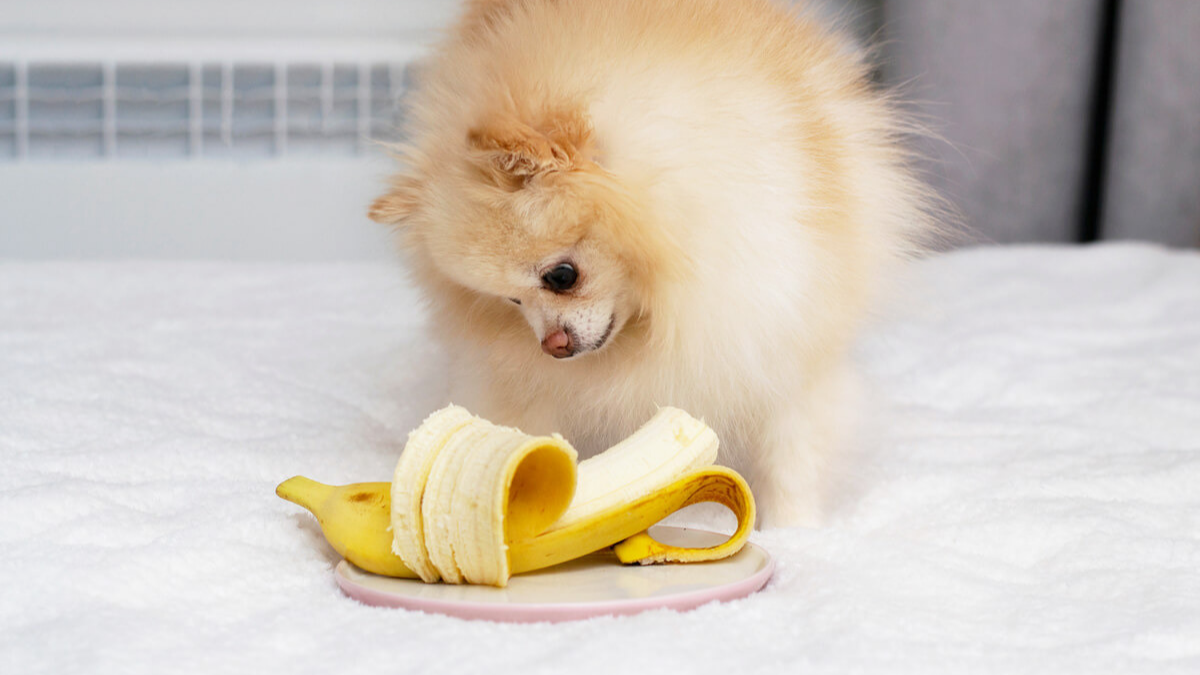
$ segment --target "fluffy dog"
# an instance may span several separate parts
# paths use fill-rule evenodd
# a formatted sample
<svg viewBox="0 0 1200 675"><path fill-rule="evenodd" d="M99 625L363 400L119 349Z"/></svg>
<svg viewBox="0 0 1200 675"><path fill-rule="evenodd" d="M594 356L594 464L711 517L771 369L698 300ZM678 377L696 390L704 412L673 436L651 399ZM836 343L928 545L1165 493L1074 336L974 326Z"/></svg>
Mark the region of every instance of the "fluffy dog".
<svg viewBox="0 0 1200 675"><path fill-rule="evenodd" d="M841 441L845 353L881 282L929 221L927 195L910 170L899 140L906 126L887 95L871 84L869 66L837 35L767 0L475 0L437 51L412 97L402 171L370 211L374 220L396 226L414 279L429 298L434 329L453 357L452 399L484 417L534 433L561 432L587 455L631 433L661 405L677 406L705 419L722 438L722 460L746 474L758 498L763 525L814 523L821 511L824 467Z"/></svg>

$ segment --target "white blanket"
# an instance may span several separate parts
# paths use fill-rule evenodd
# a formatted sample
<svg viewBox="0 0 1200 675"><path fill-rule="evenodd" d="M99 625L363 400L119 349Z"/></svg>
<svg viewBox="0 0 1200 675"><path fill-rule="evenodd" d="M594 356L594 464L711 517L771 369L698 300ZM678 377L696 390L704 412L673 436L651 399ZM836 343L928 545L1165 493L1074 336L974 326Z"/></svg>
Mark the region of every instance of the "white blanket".
<svg viewBox="0 0 1200 675"><path fill-rule="evenodd" d="M397 271L382 265L0 264L0 671L7 673L289 672L296 673L839 672L1200 673L1200 256L1131 244L1081 248L973 249L925 261L916 268L928 302L871 328L858 354L874 384L870 439L855 457L842 499L825 528L763 531L753 537L780 560L777 575L763 593L682 614L666 611L556 625L504 625L366 607L341 595L330 573L336 560L309 515L273 496L275 483L298 472L332 483L388 479L407 432L445 395L440 355L422 331L416 300Z"/></svg>

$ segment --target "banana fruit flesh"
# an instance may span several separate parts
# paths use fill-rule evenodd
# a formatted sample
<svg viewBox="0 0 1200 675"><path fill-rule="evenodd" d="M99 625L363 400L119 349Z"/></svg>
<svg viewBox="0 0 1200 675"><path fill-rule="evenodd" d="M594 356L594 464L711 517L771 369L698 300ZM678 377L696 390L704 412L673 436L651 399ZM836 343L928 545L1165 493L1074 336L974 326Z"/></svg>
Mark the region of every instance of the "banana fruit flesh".
<svg viewBox="0 0 1200 675"><path fill-rule="evenodd" d="M507 538L525 538L549 529L569 507L576 487L576 451L560 436L536 437L477 418L461 407L451 406L432 414L409 438L392 482L393 551L426 582L464 583L504 585L510 575L507 548Z"/></svg>
<svg viewBox="0 0 1200 675"><path fill-rule="evenodd" d="M511 575L548 567L612 546L623 563L695 562L720 559L738 552L748 537L755 519L754 500L744 480L733 470L714 466L718 445L715 433L700 421L675 408L664 408L630 437L596 457L576 464L576 451L559 435L536 437L483 420L455 405L436 412L411 433L391 483L363 483L339 487L327 486L298 476L279 485L277 494L314 512L329 543L351 563L376 574L436 581L504 586ZM689 505L706 501L722 503L738 516L738 528L728 541L714 547L691 549L668 546L655 541L645 531L670 514Z"/></svg>

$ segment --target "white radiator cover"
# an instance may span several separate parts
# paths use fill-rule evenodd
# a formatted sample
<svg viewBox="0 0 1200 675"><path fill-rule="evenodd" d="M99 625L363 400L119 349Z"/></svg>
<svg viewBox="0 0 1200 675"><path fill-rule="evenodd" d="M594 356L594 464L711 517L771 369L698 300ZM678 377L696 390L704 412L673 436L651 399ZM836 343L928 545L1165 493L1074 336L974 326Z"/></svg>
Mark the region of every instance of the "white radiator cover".
<svg viewBox="0 0 1200 675"><path fill-rule="evenodd" d="M404 42L330 41L140 40L132 43L106 39L67 38L61 43L51 40L8 40L0 49L0 162L42 158L200 158L206 156L244 158L367 153L381 141L395 140L401 119L399 102L408 83L407 64L421 52L419 46Z"/></svg>

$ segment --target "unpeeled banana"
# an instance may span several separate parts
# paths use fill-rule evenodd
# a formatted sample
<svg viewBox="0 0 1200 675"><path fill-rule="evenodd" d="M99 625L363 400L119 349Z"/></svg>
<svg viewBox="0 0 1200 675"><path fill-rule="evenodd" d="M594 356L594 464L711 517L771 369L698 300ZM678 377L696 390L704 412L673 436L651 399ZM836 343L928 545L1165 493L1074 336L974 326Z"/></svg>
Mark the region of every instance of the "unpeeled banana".
<svg viewBox="0 0 1200 675"><path fill-rule="evenodd" d="M559 435L535 437L484 420L455 405L431 414L409 437L391 483L363 483L332 488L299 476L280 484L277 494L314 512L329 543L351 563L374 574L447 582L504 586L512 574L549 567L613 545L619 561L626 563L697 562L728 557L742 548L756 519L753 498L744 480L733 470L714 466L719 444L714 431L682 410L665 407L633 435L594 458L576 464L576 451ZM736 514L739 526L729 540L711 548L690 549L667 546L650 537L646 529L687 505L709 501L723 504Z"/></svg>

